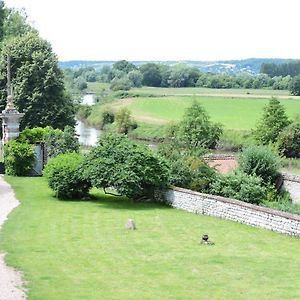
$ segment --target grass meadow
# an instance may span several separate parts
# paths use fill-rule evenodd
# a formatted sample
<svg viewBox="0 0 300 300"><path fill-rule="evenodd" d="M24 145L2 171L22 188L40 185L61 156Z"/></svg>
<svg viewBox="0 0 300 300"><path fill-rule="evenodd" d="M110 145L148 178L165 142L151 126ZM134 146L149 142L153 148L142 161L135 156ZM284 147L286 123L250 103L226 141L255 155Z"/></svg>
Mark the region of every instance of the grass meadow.
<svg viewBox="0 0 300 300"><path fill-rule="evenodd" d="M300 97L289 96L288 91L260 90L230 89L227 90L223 89L219 90L215 89L199 88L148 88L134 89L130 90L127 99L121 99L101 105L101 102L95 106L89 119L89 124L98 125L101 112L105 107L117 112L121 107L126 107L131 111L132 115L135 119L142 127L146 124L156 127L162 126L172 122L176 122L180 121L186 108L190 106L193 101L198 101L202 104L209 114L214 122L219 122L223 124L225 129L240 130L249 130L254 128L263 111L263 107L268 103L270 97L275 96L279 98L286 109L288 115L293 118L300 113ZM91 84L88 86L96 92L103 85Z"/></svg>
<svg viewBox="0 0 300 300"><path fill-rule="evenodd" d="M56 199L48 188L43 178L6 177L7 181L12 185L21 204L18 208L13 211L0 234L0 249L8 253L6 258L8 263L23 271L29 290L29 300L112 299L198 299L300 299L300 239L282 235L269 231L211 217L193 214L173 209L163 205L152 203L134 203L128 199L104 196L100 191L93 191L94 198L90 201L61 201ZM206 232L215 243L214 247L199 245L200 237ZM138 229L134 231L126 231L124 226L128 218L135 219Z"/></svg>

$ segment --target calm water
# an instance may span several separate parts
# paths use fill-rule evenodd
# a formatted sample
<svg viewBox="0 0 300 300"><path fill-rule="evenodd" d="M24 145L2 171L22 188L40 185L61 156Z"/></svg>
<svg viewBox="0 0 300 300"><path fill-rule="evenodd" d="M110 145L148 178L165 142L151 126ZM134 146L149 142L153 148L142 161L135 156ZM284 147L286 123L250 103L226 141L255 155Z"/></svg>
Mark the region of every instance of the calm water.
<svg viewBox="0 0 300 300"><path fill-rule="evenodd" d="M85 125L84 123L78 120L75 128L76 132L76 133L79 137L79 142L81 145L88 146L95 146L97 142L98 138L101 134L101 130ZM95 96L92 94L87 94L82 97L82 104L89 105L94 105L95 103Z"/></svg>

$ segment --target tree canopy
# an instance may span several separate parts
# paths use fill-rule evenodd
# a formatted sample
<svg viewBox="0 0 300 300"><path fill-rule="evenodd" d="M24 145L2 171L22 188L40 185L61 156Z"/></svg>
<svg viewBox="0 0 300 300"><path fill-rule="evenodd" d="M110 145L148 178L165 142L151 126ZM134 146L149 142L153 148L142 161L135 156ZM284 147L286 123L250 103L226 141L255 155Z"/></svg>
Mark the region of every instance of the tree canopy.
<svg viewBox="0 0 300 300"><path fill-rule="evenodd" d="M98 143L86 157L85 161L82 166L84 178L91 180L92 186L105 189L111 187L121 194L136 199L146 194L152 188L156 186L163 186L167 185L169 172L165 161L155 154L147 147L143 145L139 145L132 142L126 137L122 135L110 134L101 137Z"/></svg>
<svg viewBox="0 0 300 300"><path fill-rule="evenodd" d="M38 36L37 33L31 32L11 39L3 45L2 54L5 57L10 57L11 63L11 73L14 90L14 94L15 104L19 111L25 113L20 124L22 128L29 127L31 128L49 126L62 129L67 125L75 126L74 116L75 112L74 105L71 99L67 96L64 88L63 75L61 71L58 67L58 62L57 58L53 52L49 43ZM0 66L0 109L4 109L5 105L7 77L6 62L1 61Z"/></svg>

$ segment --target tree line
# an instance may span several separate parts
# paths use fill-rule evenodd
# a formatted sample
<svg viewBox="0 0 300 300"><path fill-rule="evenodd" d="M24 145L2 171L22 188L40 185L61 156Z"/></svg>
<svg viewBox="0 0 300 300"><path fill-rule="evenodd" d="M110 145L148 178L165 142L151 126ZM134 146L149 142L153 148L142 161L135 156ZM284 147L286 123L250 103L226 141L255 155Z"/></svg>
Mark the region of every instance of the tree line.
<svg viewBox="0 0 300 300"><path fill-rule="evenodd" d="M294 78L289 75L272 77L266 74L253 75L246 73L234 75L207 73L202 72L196 67L183 63L179 63L172 66L160 63L147 63L138 67L132 63L125 60L115 62L112 66L107 65L98 70L91 67L81 68L76 70L68 69L64 69L65 75L72 88L83 90L87 88L87 82L102 82L109 83L111 90L128 90L133 87L149 86L150 87L172 87L176 88L189 87L200 87L220 89L238 88L253 89L270 88L276 90L289 90Z"/></svg>
<svg viewBox="0 0 300 300"><path fill-rule="evenodd" d="M260 72L264 74L266 74L271 77L282 76L282 77L289 76L293 77L299 75L300 73L300 60L297 60L286 63L279 64L271 63L263 63L261 66Z"/></svg>

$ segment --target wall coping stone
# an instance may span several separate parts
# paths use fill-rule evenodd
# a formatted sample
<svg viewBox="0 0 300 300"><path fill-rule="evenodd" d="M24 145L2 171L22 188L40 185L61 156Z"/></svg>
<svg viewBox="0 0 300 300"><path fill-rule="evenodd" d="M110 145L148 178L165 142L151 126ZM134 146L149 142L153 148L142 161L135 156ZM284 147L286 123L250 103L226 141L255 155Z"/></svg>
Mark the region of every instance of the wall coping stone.
<svg viewBox="0 0 300 300"><path fill-rule="evenodd" d="M202 158L205 160L236 160L236 159L235 155L225 154L207 154L202 156Z"/></svg>
<svg viewBox="0 0 300 300"><path fill-rule="evenodd" d="M291 174L282 172L283 173L281 173L284 180L291 181L295 182L300 183L300 176L298 175Z"/></svg>
<svg viewBox="0 0 300 300"><path fill-rule="evenodd" d="M280 211L269 208L256 205L230 198L225 198L225 197L207 194L201 193L194 191L182 188L176 187L172 187L171 190L193 195L200 196L213 200L231 204L247 208L261 212L269 214L275 216L283 217L284 218L294 220L300 222L300 216L298 215Z"/></svg>

